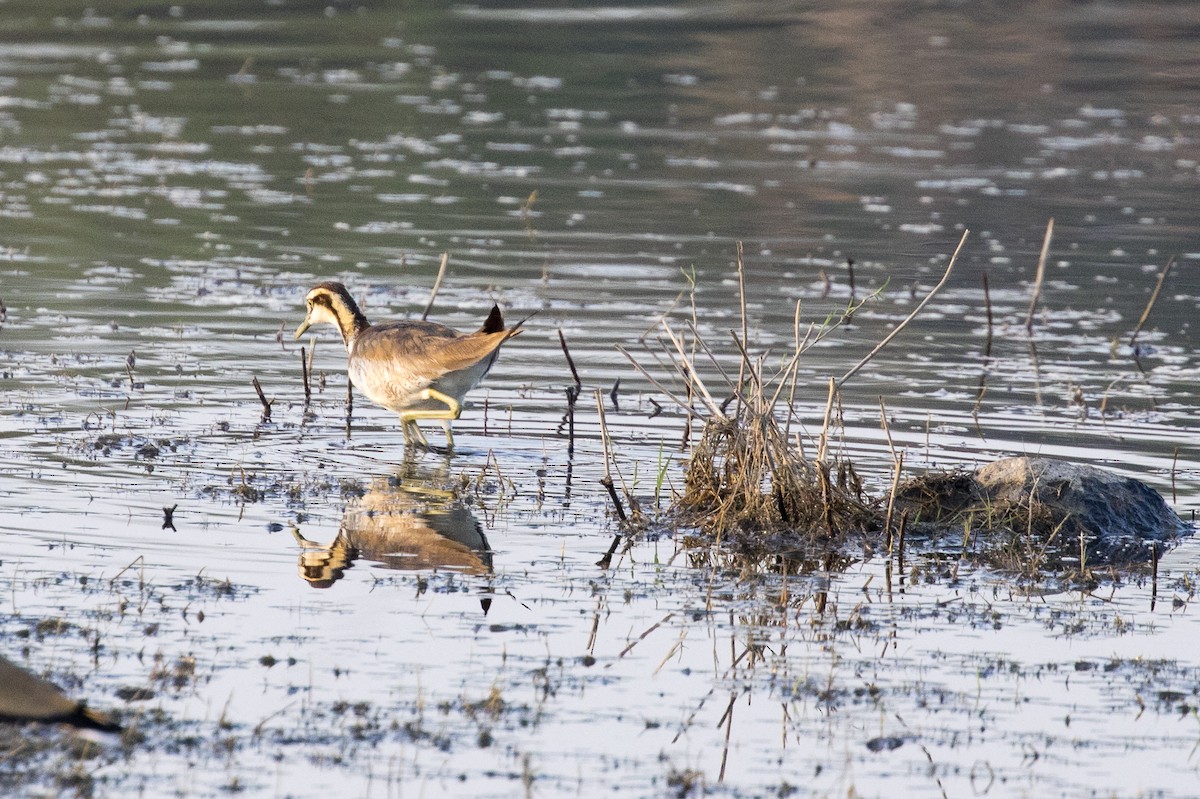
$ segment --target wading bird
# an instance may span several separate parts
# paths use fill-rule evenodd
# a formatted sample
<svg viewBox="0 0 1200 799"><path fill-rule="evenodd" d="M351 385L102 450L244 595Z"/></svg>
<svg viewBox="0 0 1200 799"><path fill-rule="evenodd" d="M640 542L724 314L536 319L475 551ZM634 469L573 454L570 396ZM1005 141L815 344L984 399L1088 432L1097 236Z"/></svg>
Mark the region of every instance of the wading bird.
<svg viewBox="0 0 1200 799"><path fill-rule="evenodd" d="M496 360L501 345L520 331L523 321L506 329L500 309L495 305L479 330L464 334L435 322L408 320L370 324L342 283L325 281L312 288L306 296L307 315L294 334L297 340L314 324L327 323L339 328L348 356L348 376L353 385L375 403L400 415L406 443L430 448L416 421L437 420L442 424L450 450L454 445L449 422L461 416L463 396L483 379Z"/></svg>

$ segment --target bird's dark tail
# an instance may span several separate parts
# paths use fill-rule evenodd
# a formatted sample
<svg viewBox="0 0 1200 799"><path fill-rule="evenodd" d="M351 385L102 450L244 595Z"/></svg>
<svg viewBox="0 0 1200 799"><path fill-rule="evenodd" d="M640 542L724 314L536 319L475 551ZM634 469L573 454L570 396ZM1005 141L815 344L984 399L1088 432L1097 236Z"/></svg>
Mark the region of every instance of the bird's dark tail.
<svg viewBox="0 0 1200 799"><path fill-rule="evenodd" d="M479 332L487 334L496 333L506 330L504 319L498 305L493 305L492 309ZM537 311L522 319L510 328L508 328L510 334L514 335L528 319L537 314Z"/></svg>
<svg viewBox="0 0 1200 799"><path fill-rule="evenodd" d="M498 306L494 304L492 309L482 326L480 332L485 333L494 333L504 331L504 320L501 312Z"/></svg>

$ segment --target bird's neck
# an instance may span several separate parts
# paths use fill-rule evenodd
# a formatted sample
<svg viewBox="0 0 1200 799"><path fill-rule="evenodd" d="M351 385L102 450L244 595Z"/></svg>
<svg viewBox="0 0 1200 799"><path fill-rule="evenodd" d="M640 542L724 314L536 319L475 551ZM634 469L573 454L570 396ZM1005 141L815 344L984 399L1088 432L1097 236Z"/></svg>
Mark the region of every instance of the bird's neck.
<svg viewBox="0 0 1200 799"><path fill-rule="evenodd" d="M369 327L368 320L351 298L345 297L343 303L335 306L334 313L337 321L337 325L343 339L345 346L349 349L356 337Z"/></svg>

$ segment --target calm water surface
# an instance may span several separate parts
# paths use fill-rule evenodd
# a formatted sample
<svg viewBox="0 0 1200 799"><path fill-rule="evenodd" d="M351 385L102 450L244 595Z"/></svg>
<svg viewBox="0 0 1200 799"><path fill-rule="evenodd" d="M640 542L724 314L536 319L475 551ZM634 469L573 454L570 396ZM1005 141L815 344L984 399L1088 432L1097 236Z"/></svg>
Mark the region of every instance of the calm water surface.
<svg viewBox="0 0 1200 799"><path fill-rule="evenodd" d="M776 363L788 358L797 331L870 296L860 311L801 361L796 411L808 430L819 428L827 379L849 370L936 284L964 230L972 232L944 292L843 391L844 448L877 491L890 479L879 402L913 473L1035 452L1094 463L1146 480L1188 517L1199 501L1196 426L1200 117L1195 105L1200 7L1188 2L890 2L459 5L282 3L106 4L86 13L20 1L0 5L0 584L8 601L3 653L144 729L144 742L82 760L64 748L33 767L11 757L0 774L8 794L51 795L67 773L91 775L65 791L97 795L600 796L1190 796L1200 774L1200 633L1190 611L1200 558L1190 541L1162 560L1158 582L1124 577L1093 593L1028 594L1006 576L931 559L902 575L868 552L844 573L784 579L698 564L672 529L641 537L606 570L596 566L618 528L609 511L594 390L603 392L620 478L649 505L681 484L685 418L615 347L653 367L664 318L681 331L692 314L718 361L736 364L737 242L743 242L751 347ZM313 282L342 279L374 320L421 314L444 251L451 262L432 316L458 328L475 328L495 301L514 319L534 313L456 425L459 453L406 455L395 418L358 397L347 436L343 352L331 330L318 337L313 401L305 407L295 329ZM567 449L561 329L584 384L573 452ZM1055 228L1032 335L1024 330L1038 254L1049 218ZM1161 271L1175 261L1134 348L1129 343ZM266 422L251 379L275 402Z"/></svg>

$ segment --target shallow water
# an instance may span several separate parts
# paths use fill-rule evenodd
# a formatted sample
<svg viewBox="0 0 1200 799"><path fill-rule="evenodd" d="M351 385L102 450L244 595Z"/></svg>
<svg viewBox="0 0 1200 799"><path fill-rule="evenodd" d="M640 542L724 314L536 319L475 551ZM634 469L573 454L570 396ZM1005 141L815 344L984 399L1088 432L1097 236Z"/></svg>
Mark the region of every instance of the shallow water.
<svg viewBox="0 0 1200 799"><path fill-rule="evenodd" d="M606 570L596 566L618 528L609 508L594 391L602 392L619 477L647 504L680 485L685 418L615 347L652 366L664 315L680 331L692 316L719 361L736 366L739 311L735 242L743 241L750 347L782 365L800 329L879 292L801 361L795 410L806 431L820 429L827 380L852 368L938 281L964 229L972 231L944 292L843 390L844 449L877 491L891 478L879 401L912 473L1034 452L1107 466L1150 483L1188 519L1196 506L1196 209L1200 124L1191 90L1198 10L1190 3L964 5L903 2L812 5L745 2L614 6L287 6L114 4L83 16L55 16L39 4L6 3L0 35L0 246L0 522L6 655L143 730L145 740L82 758L65 746L32 765L12 757L0 774L9 793L210 796L241 789L252 795L789 795L1189 796L1198 774L1200 651L1190 609L1200 565L1193 540L1163 558L1156 583L1138 573L1091 592L1036 593L954 557L917 559L902 571L870 552L841 573L785 577L738 572L668 529L641 537ZM461 329L477 326L495 300L513 320L535 312L455 425L458 453L406 456L396 419L357 396L347 436L343 354L332 330L317 336L315 395L306 409L294 330L314 281L343 279L373 319L421 314L444 250L451 263L432 316ZM1050 216L1055 230L1031 337L1024 329L1039 248ZM569 451L564 391L572 382L557 332L561 329L584 384ZM394 516L404 541L376 547L363 520ZM1177 258L1134 349L1129 340L1169 257ZM275 403L266 422L251 377ZM364 540L329 548L344 527Z"/></svg>

